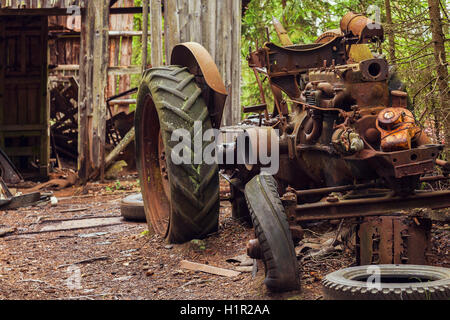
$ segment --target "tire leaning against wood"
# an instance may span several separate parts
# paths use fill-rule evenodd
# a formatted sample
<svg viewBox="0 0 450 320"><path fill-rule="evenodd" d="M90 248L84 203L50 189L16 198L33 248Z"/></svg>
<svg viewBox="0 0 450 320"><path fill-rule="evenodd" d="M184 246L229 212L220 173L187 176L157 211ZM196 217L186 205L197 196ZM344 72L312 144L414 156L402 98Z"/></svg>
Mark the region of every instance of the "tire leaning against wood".
<svg viewBox="0 0 450 320"><path fill-rule="evenodd" d="M265 266L266 277L264 283L270 291L279 292L283 291L298 290L300 286L299 270L298 266L292 238L285 212L277 190L277 184L275 179L269 175L258 175L248 182L245 188L245 194L248 206L255 230L255 234L259 242Z"/></svg>
<svg viewBox="0 0 450 320"><path fill-rule="evenodd" d="M159 125L162 139L165 147L168 176L170 187L169 222L165 235L167 240L172 243L181 243L196 239L205 238L208 234L218 231L218 217L220 204L218 164L174 164L170 156L172 150L180 141L171 141L171 133L177 129L184 129L191 133L191 149L193 153L194 139L201 131L194 132L194 121L200 121L202 125L202 132L212 127L207 107L201 95L202 91L196 84L194 75L190 74L186 68L175 66L148 69L144 75L138 94L136 117L136 147L138 168L146 211L147 220L157 219L149 213L149 195L145 193L143 174L145 160L154 155L146 155L140 138L148 126ZM151 119L151 123L144 125L138 120L143 114L145 106L145 99L150 95L157 112L157 119ZM202 152L209 143L203 142Z"/></svg>

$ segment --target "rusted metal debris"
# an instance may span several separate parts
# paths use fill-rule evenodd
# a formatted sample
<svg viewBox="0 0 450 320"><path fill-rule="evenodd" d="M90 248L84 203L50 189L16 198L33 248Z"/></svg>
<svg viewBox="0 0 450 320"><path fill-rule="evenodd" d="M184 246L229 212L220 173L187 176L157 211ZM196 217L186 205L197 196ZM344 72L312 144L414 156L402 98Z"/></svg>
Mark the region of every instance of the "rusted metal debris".
<svg viewBox="0 0 450 320"><path fill-rule="evenodd" d="M359 229L357 235L357 260L360 265L377 264L407 264L424 265L428 263L428 257L431 246L430 239L432 220L419 218L413 219L407 217L389 216L373 217L365 218L363 222L359 225Z"/></svg>
<svg viewBox="0 0 450 320"><path fill-rule="evenodd" d="M44 199L42 199L40 192L33 192L26 194L13 195L9 188L8 188L6 184L0 176L0 210L12 210L32 205L42 200L43 200L48 199L48 197L44 196Z"/></svg>
<svg viewBox="0 0 450 320"><path fill-rule="evenodd" d="M17 184L23 181L23 179L21 175L14 165L5 153L0 149L0 178L7 184Z"/></svg>

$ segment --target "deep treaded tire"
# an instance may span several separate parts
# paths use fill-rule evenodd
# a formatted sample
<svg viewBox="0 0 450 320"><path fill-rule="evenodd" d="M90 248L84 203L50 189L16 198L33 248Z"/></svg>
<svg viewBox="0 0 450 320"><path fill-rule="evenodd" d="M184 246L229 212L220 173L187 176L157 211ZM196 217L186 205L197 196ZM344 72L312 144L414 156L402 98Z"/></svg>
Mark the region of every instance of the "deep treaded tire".
<svg viewBox="0 0 450 320"><path fill-rule="evenodd" d="M146 220L144 207L142 195L140 194L135 194L128 196L121 200L120 207L121 211L121 215L127 220L140 222L143 221L145 222Z"/></svg>
<svg viewBox="0 0 450 320"><path fill-rule="evenodd" d="M298 290L300 286L299 270L291 234L285 212L277 190L277 184L275 179L269 175L258 175L248 182L245 188L245 195L257 238L259 242L263 256L265 267L266 277L264 283L270 291L278 292L283 291Z"/></svg>
<svg viewBox="0 0 450 320"><path fill-rule="evenodd" d="M169 220L165 235L168 241L174 243L182 243L197 238L204 238L209 234L217 231L220 201L219 194L219 184L218 165L198 164L174 164L171 155L172 150L180 141L171 141L172 132L177 129L184 129L191 134L191 150L194 155L194 138L201 133L201 129L194 132L194 121L200 121L202 132L212 128L207 106L202 97L202 91L195 82L195 76L189 73L186 67L174 66L148 69L144 75L139 89L135 123L136 123L136 142L137 160L147 219L157 232L162 233L158 228L163 220ZM157 141L150 141L156 137L148 132L155 132L157 126L165 149L165 159L167 166L168 191L164 192L167 197L162 197L161 188L154 189L158 179L164 180L159 172L160 166L156 164L154 151ZM202 152L210 142L203 142ZM147 110L145 109L156 109L156 111ZM169 202L164 205L163 201ZM154 201L159 201L156 205Z"/></svg>
<svg viewBox="0 0 450 320"><path fill-rule="evenodd" d="M341 300L446 300L450 298L450 269L423 265L385 265L367 266L368 265L342 269L327 275L323 281L325 297L328 299ZM370 276L375 277L374 269L368 272L368 267L379 267L380 286L378 288L368 287L367 280ZM368 281L373 284L373 277Z"/></svg>

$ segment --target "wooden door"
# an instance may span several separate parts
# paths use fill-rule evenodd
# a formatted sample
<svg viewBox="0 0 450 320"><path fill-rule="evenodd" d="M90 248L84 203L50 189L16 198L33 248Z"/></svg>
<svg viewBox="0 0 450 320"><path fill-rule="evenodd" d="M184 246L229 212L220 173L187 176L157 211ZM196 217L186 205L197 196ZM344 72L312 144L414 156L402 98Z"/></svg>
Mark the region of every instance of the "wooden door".
<svg viewBox="0 0 450 320"><path fill-rule="evenodd" d="M48 30L47 17L37 16L2 16L0 20L0 146L11 159L25 177L43 177L48 175L49 152L49 115L47 97L47 36Z"/></svg>

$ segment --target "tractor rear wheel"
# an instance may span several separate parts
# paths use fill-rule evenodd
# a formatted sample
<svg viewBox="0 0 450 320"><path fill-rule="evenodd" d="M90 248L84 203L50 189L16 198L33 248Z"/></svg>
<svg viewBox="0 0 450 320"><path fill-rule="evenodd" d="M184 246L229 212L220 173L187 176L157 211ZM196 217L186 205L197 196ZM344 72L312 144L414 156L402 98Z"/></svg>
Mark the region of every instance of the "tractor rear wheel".
<svg viewBox="0 0 450 320"><path fill-rule="evenodd" d="M271 175L258 175L248 182L245 188L245 194L248 206L255 230L255 234L258 240L263 261L265 265L265 274L266 272L265 284L270 291L279 292L283 291L298 290L300 286L299 270L292 238L284 208L278 193L277 184L276 180Z"/></svg>
<svg viewBox="0 0 450 320"><path fill-rule="evenodd" d="M136 156L146 216L149 226L172 243L182 243L196 238L200 239L218 230L219 199L219 185L218 164L193 164L194 140L205 131L212 128L207 106L202 97L202 92L195 81L195 76L189 73L187 68L176 66L151 68L145 73L139 89L135 119L136 137ZM182 151L191 153L189 164L174 164L172 151L180 142L171 140L173 131L181 129L182 138L189 138ZM207 144L202 142L201 150L202 154Z"/></svg>

